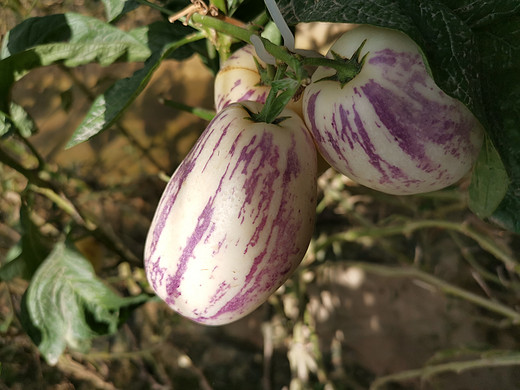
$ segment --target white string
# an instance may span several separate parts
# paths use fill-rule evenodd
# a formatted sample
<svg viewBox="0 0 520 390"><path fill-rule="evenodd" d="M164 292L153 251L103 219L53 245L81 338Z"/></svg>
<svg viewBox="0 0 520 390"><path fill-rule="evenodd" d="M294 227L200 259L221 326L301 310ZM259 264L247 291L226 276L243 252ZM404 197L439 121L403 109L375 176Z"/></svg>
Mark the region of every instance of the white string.
<svg viewBox="0 0 520 390"><path fill-rule="evenodd" d="M264 0L266 6L274 22L278 28L283 38L284 45L290 52L294 51L295 47L295 40L294 36L289 28L280 11L277 5L274 0Z"/></svg>
<svg viewBox="0 0 520 390"><path fill-rule="evenodd" d="M253 34L250 36L250 40L254 47L257 55L261 60L267 64L274 65L276 64L276 60L274 56L267 52L260 37L257 35Z"/></svg>

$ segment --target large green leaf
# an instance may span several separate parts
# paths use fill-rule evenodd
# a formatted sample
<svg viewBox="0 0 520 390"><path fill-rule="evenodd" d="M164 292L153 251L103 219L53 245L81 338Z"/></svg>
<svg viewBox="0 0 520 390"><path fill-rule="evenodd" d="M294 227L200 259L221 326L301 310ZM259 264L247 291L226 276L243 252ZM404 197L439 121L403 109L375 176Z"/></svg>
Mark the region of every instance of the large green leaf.
<svg viewBox="0 0 520 390"><path fill-rule="evenodd" d="M136 72L129 78L119 80L104 93L96 98L85 118L75 131L68 143L67 149L87 140L111 127L124 111L147 85L153 74L163 60L167 58L179 48L191 42L204 38L203 34L195 34L178 41L169 43L159 52L155 52L145 63L144 67Z"/></svg>
<svg viewBox="0 0 520 390"><path fill-rule="evenodd" d="M149 48L151 53L162 51L165 46L177 41L181 40L188 35L193 33L193 29L180 23L172 23L165 21L157 21L145 26L136 28L127 32L144 45ZM182 45L177 47L175 51L171 53L171 58L179 60L185 59L193 54L193 51L190 45Z"/></svg>
<svg viewBox="0 0 520 390"><path fill-rule="evenodd" d="M3 41L0 53L0 59L3 60L9 57L40 46L62 43L68 45L62 46L56 46L57 54L52 54L52 49L41 51L57 58L67 59L66 63L73 66L96 60L103 65L108 65L123 56L129 61L138 61L147 58L150 54L150 50L141 42L137 40L131 35L119 29L96 18L74 13L67 13L31 18L24 21L9 31Z"/></svg>
<svg viewBox="0 0 520 390"><path fill-rule="evenodd" d="M8 32L4 39L0 53L0 107L0 111L7 112L9 91L13 83L25 75L29 70L61 61L67 66L76 66L93 62L108 65L118 60L133 61L143 61L150 56L151 51L146 44L132 35L97 19L73 13L68 13L27 19Z"/></svg>
<svg viewBox="0 0 520 390"><path fill-rule="evenodd" d="M460 19L474 30L485 27L497 22L500 24L504 21L508 20L510 16L516 14L520 9L520 2L513 0L501 0L497 1L477 0L444 0L443 3L447 4Z"/></svg>
<svg viewBox="0 0 520 390"><path fill-rule="evenodd" d="M109 22L113 21L126 13L131 11L140 6L139 2L135 0L102 0L105 7L106 15Z"/></svg>
<svg viewBox="0 0 520 390"><path fill-rule="evenodd" d="M488 116L489 132L509 176L510 183L505 197L491 217L496 222L506 228L520 233L520 3L511 1L501 1L502 8L491 13L495 18L482 18L475 30L476 41L481 53L481 79L484 101Z"/></svg>
<svg viewBox="0 0 520 390"><path fill-rule="evenodd" d="M505 197L493 214L492 219L506 228L520 233L520 75L518 70L510 72L506 72L495 78L494 91L495 103L499 103L499 109L495 117L495 121L492 125L493 133L493 139L501 156L503 162L509 175L510 183ZM510 89L504 85L511 85Z"/></svg>
<svg viewBox="0 0 520 390"><path fill-rule="evenodd" d="M488 142L474 171L471 198L471 206L479 215L488 216L498 223L520 233L520 89L520 2L513 0L490 1L484 0L353 0L342 2L332 0L281 0L277 2L289 24L316 21L362 23L398 29L408 34L420 45L427 57L435 80L444 91L465 103L483 123L492 142ZM492 165L485 168L484 161Z"/></svg>
<svg viewBox="0 0 520 390"><path fill-rule="evenodd" d="M110 334L116 331L119 321L120 309L143 302L149 298L145 295L123 298L111 290L95 275L92 265L77 251L72 246L59 242L34 275L23 299L23 323L26 330L38 347L45 360L52 365L57 363L59 357L67 346L75 350L85 351L90 347L91 339L97 335L105 333Z"/></svg>

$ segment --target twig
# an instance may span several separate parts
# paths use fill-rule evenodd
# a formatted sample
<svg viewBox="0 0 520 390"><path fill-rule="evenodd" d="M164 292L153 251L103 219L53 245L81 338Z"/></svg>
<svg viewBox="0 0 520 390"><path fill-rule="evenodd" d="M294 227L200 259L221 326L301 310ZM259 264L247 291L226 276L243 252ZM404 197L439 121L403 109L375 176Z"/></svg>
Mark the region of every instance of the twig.
<svg viewBox="0 0 520 390"><path fill-rule="evenodd" d="M417 230L431 228L435 228L456 231L473 239L485 250L504 263L507 268L520 275L520 264L511 255L501 248L491 239L486 236L479 233L466 224L453 222L442 220L425 220L411 221L398 225L368 228L354 228L347 231L329 236L325 241L317 245L316 252L323 249L338 241L356 241L362 237L371 237L375 238L401 234L408 235Z"/></svg>
<svg viewBox="0 0 520 390"><path fill-rule="evenodd" d="M520 313L498 302L493 301L460 288L413 267L400 267L386 266L378 264L373 264L362 262L347 262L348 265L360 268L368 272L388 277L405 277L420 280L430 285L435 287L446 294L454 296L463 299L488 310L504 316L510 319L513 324L520 324Z"/></svg>
<svg viewBox="0 0 520 390"><path fill-rule="evenodd" d="M43 157L37 150L31 142L25 137L24 137L18 132L19 137L22 141L29 149L35 158L37 159L39 168L41 169L42 168L46 165L45 161Z"/></svg>
<svg viewBox="0 0 520 390"><path fill-rule="evenodd" d="M188 355L179 349L169 344L159 343L161 344L156 344L148 348L139 350L122 352L91 352L83 354L75 353L77 355L88 360L110 360L133 359L143 358L155 360L153 354L163 348L168 348L168 353L171 355L176 355L177 360L183 362L181 366L190 370L198 377L200 388L203 390L213 390L202 370L195 365L193 363L191 359Z"/></svg>
<svg viewBox="0 0 520 390"><path fill-rule="evenodd" d="M455 243L459 248L462 256L475 271L485 279L493 282L499 285L503 285L501 279L497 276L488 271L481 266L467 248L465 248L460 237L454 232L450 232L450 236ZM507 284L506 287L510 287Z"/></svg>
<svg viewBox="0 0 520 390"><path fill-rule="evenodd" d="M520 365L520 353L515 353L507 352L500 355L495 355L474 360L453 362L426 366L422 368L404 371L378 378L370 385L370 390L376 390L380 388L384 385L390 382L404 381L416 378L427 379L435 375L446 372L454 372L459 373L465 371L479 368L498 367L505 366Z"/></svg>
<svg viewBox="0 0 520 390"><path fill-rule="evenodd" d="M62 210L70 216L71 216L76 223L83 226L88 230L92 231L96 228L95 224L88 219L84 219L72 203L72 202L65 197L60 195L50 188L44 187L40 187L36 185L30 185L29 187L32 191L40 194L46 197L58 206Z"/></svg>
<svg viewBox="0 0 520 390"><path fill-rule="evenodd" d="M41 187L52 188L52 184L48 182L40 177L39 172L40 167L34 169L30 169L26 168L20 163L12 157L0 146L0 162L22 174L26 179L36 185Z"/></svg>
<svg viewBox="0 0 520 390"><path fill-rule="evenodd" d="M213 119L216 114L215 111L201 108L199 107L194 107L178 102L162 98L160 98L159 101L160 103L173 108L179 110L190 113L204 120L209 121Z"/></svg>
<svg viewBox="0 0 520 390"><path fill-rule="evenodd" d="M77 379L84 380L91 383L95 388L105 390L116 390L115 386L108 382L104 381L102 377L96 373L89 370L84 366L73 360L67 355L63 355L59 358L57 366L60 370L67 374L71 375Z"/></svg>
<svg viewBox="0 0 520 390"><path fill-rule="evenodd" d="M272 358L274 349L273 340L273 324L269 321L267 321L262 324L262 331L264 343L263 348L263 364L262 387L263 390L272 390L271 379Z"/></svg>
<svg viewBox="0 0 520 390"><path fill-rule="evenodd" d="M131 359L140 358L144 356L147 356L156 351L160 349L163 346L158 344L151 347L145 349L130 351L116 352L112 351L108 352L95 352L81 353L75 352L74 354L83 359L90 360L114 360Z"/></svg>

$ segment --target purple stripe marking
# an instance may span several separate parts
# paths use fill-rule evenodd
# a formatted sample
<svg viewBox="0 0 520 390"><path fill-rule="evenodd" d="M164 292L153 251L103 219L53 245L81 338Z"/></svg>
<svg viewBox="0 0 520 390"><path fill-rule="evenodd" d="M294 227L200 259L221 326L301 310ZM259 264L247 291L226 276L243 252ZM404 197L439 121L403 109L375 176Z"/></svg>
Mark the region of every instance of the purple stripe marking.
<svg viewBox="0 0 520 390"><path fill-rule="evenodd" d="M236 88L241 85L242 80L240 79L236 79L234 83L230 90L231 91L232 91Z"/></svg>
<svg viewBox="0 0 520 390"><path fill-rule="evenodd" d="M221 142L227 134L229 129L231 125L234 121L232 120L228 122L227 123L222 130L220 135L219 138L214 146L211 154L205 164L203 170L202 168L202 172L204 172L209 162L213 159L215 152L220 153L220 146ZM216 122L214 126L216 128L221 128L217 124Z"/></svg>
<svg viewBox="0 0 520 390"><path fill-rule="evenodd" d="M150 281L154 290L158 287L157 286L162 284L166 269L165 267L160 267L161 257L160 255L155 262L149 263L148 264L146 268L148 278Z"/></svg>
<svg viewBox="0 0 520 390"><path fill-rule="evenodd" d="M294 260L288 261L294 255L301 257L306 248L302 248L301 240L294 241L302 225L302 209L294 209L295 200L303 194L295 194L291 186L294 180L301 175L302 163L298 151L295 134L291 134L291 144L287 151L286 160L280 163L280 151L272 133L266 131L257 133L247 142L241 142L244 136L243 131L229 124L226 137L236 137L228 153L228 159L237 153L232 165L228 164L213 195L208 200L197 220L196 226L187 239L177 264L175 274L169 275L159 265L161 259L157 259L151 267L149 272L154 288L166 282L167 303L173 307L181 294L180 287L184 273L190 267L189 263L196 260L194 251L197 245L210 245L209 237L215 230L214 211L224 206L219 195L230 179L234 183L243 182L242 188L232 188L237 191L243 191L245 201L236 213L255 225L255 229L247 242L247 248L251 248L257 244L261 234L268 234L266 244L253 260L253 264L245 278L244 286L216 314L209 317L206 313L213 307L221 303L236 277L221 282L204 310L195 310L192 314L193 320L215 319L226 313L244 312L252 309L251 304L260 304L267 293L278 287L285 279L287 274L295 267ZM161 220L153 233L154 239L158 240L166 222L166 217L170 212L179 192L180 187L188 174L193 173L193 166L202 149L214 145L207 145L208 139L216 140L214 132L227 123L216 122L219 118L223 120L225 115L214 118L215 130L211 124L172 178L170 185L175 190L165 191L159 212ZM222 247L232 245L225 236L220 238L213 253L219 253ZM313 141L306 129L302 128L307 148L314 148ZM272 203L275 198L274 187L281 187L281 199L277 196L277 206ZM309 209L315 204L315 195L312 191ZM255 206L250 208L246 215L246 205ZM218 152L213 147L211 156ZM308 222L313 223L312 213ZM223 136L219 136L217 143L221 141ZM276 215L273 222L268 221ZM213 271L220 265L216 264ZM243 176L240 180L237 175Z"/></svg>
<svg viewBox="0 0 520 390"><path fill-rule="evenodd" d="M442 170L440 164L429 157L426 145L430 144L443 146L445 155L459 157L473 147L470 140L471 128L474 124L460 113L460 107L457 102L453 102L441 91L439 95L449 103L435 101L428 94L437 89L427 73L420 54L400 53L387 49L372 54L368 62L371 66L380 66L384 81L384 85L371 79L365 84L353 90L352 101L345 101L333 108L330 123L326 123L324 129L318 129L316 125L316 105L320 105L318 91L309 97L307 110L312 132L324 158L329 161L343 162L347 172L351 171L349 165L350 155L345 148L355 149L357 144L363 149L370 162L381 175L379 183L387 183L396 180L406 186L422 181L408 177L399 167L380 157L380 153L371 140L371 131L386 131L390 140L394 140L404 153L410 157L418 168L428 173L435 173L438 179L449 179L447 170ZM368 99L378 118L371 123L364 123L356 108L357 99ZM328 152L321 145L327 145L334 151Z"/></svg>
<svg viewBox="0 0 520 390"><path fill-rule="evenodd" d="M204 149L208 140L215 129L217 121L223 121L228 115L226 112L217 114L202 134L197 142L176 170L168 183L159 203L152 223L154 227L152 234L152 240L149 246L148 256L144 260L146 265L148 259L152 258L171 210L175 202L184 182L193 169L199 156Z"/></svg>
<svg viewBox="0 0 520 390"><path fill-rule="evenodd" d="M227 313L234 313L241 314L251 309L250 303L254 302L260 304L262 300L258 298L282 284L286 276L296 266L287 260L288 255L299 255L306 249L295 246L294 238L298 233L302 222L294 214L301 214L301 210L292 210L294 194L290 193L289 183L299 176L301 171L301 163L296 148L295 138L293 134L291 145L285 163L285 169L282 176L283 183L281 201L269 232L263 232L257 228L250 242L257 242L257 233L268 234L266 242L271 244L271 250L266 246L255 258L250 270L243 283L244 287L233 297L215 314L210 317L199 315L194 315L194 320L201 322L218 318ZM264 202L271 203L273 194L272 190L262 194ZM270 181L271 177L258 189L262 191L274 183ZM246 192L255 190L250 187L244 186ZM307 134L309 146L314 147L311 140ZM265 208L266 215L269 210L269 203ZM265 228L266 223L262 220L261 227ZM276 159L279 157L276 149ZM268 262L265 256L269 255ZM243 170L243 175L248 173ZM280 176L278 171L276 177Z"/></svg>
<svg viewBox="0 0 520 390"><path fill-rule="evenodd" d="M329 162L334 161L334 159L330 153L322 146L327 143L325 139L316 125L316 102L321 92L316 92L309 97L306 109L307 113L308 119L311 125L310 128L315 141L324 159ZM331 138L329 133L329 137L328 141L331 142Z"/></svg>
<svg viewBox="0 0 520 390"><path fill-rule="evenodd" d="M268 90L266 91L264 87L259 87L255 88L249 89L243 92L243 94L239 97L230 98L230 93L224 94L218 96L216 105L219 111L231 104L244 101L255 101L261 103L265 103L268 94Z"/></svg>
<svg viewBox="0 0 520 390"><path fill-rule="evenodd" d="M403 151L416 161L419 168L427 172L431 172L439 168L439 164L431 160L427 155L425 149L425 142L440 145L451 145L444 151L448 154L454 154L453 143L461 144L469 144L467 123L460 123L460 118L456 115L460 108L454 104L443 104L431 99L420 90L417 86L428 87L429 76L420 55L408 53L397 53L388 49L376 53L369 61L370 64L381 65L383 76L391 86L390 90L371 80L361 88L371 103L381 121L401 147ZM398 96L393 90L404 92L405 96ZM429 90L433 91L436 85L430 85ZM440 91L441 98L447 98L444 93ZM394 74L396 67L399 72Z"/></svg>
<svg viewBox="0 0 520 390"><path fill-rule="evenodd" d="M198 244L202 241L204 234L210 229L211 234L213 225L212 219L215 208L214 202L222 188L222 183L226 174L224 173L221 178L218 186L213 196L210 197L203 210L197 219L197 224L192 234L188 238L178 262L178 266L174 275L169 275L167 279L166 292L168 296L164 301L170 305L174 305L175 299L181 295L179 288L184 274L191 259L195 258L193 253Z"/></svg>
<svg viewBox="0 0 520 390"><path fill-rule="evenodd" d="M380 183L387 183L393 181L391 179L410 180L408 177L401 169L382 158L373 144L369 135L356 109L355 103L352 106L354 117L354 121L356 132L352 131L352 127L350 123L347 127L351 132L352 139L361 146L363 150L368 157L371 165L380 172L381 176L379 180ZM349 122L346 113L342 113L344 109L341 105L339 107L342 119L342 121L344 117L348 124ZM387 173L387 168L391 173L391 178ZM343 131L347 130L344 126Z"/></svg>

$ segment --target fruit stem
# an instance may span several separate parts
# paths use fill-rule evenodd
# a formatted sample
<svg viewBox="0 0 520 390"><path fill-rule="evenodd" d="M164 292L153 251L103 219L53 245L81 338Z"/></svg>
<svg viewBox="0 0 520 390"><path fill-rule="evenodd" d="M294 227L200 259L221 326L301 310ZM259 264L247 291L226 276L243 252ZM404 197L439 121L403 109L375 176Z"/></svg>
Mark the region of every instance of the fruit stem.
<svg viewBox="0 0 520 390"><path fill-rule="evenodd" d="M190 20L195 24L200 24L207 28L211 28L221 33L227 34L245 42L251 44L251 38L252 32L249 30L226 22L217 18L207 15L193 14ZM295 74L303 74L303 67L301 63L301 56L290 53L285 47L279 46L260 36L263 45L267 52L274 56L278 60L283 63L285 63L297 73Z"/></svg>
<svg viewBox="0 0 520 390"><path fill-rule="evenodd" d="M332 80L339 81L342 87L355 77L361 70L363 66L368 53L361 57L361 52L366 42L365 39L350 58L345 58L331 50L331 52L333 59L326 58L312 57L303 58L303 64L313 66L322 66L331 68L336 70L336 74L319 80L317 81L328 80Z"/></svg>

